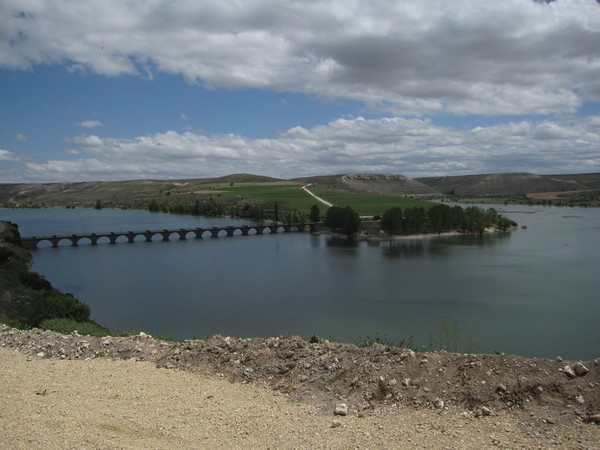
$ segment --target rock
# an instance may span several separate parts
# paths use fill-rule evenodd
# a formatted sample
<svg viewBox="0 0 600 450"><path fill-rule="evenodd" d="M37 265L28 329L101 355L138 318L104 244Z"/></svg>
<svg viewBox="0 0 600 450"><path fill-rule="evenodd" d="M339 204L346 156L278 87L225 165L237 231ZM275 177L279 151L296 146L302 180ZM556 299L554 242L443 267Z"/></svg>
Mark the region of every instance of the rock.
<svg viewBox="0 0 600 450"><path fill-rule="evenodd" d="M436 409L443 409L445 405L444 401L438 398L436 398L433 403L433 404Z"/></svg>
<svg viewBox="0 0 600 450"><path fill-rule="evenodd" d="M44 352L40 352L36 354L36 357L39 358L44 358L45 354Z"/></svg>
<svg viewBox="0 0 600 450"><path fill-rule="evenodd" d="M566 374L567 376L571 378L575 378L577 376L573 369L568 365L567 365L562 368L562 372Z"/></svg>
<svg viewBox="0 0 600 450"><path fill-rule="evenodd" d="M342 426L342 424L341 420L337 419L336 419L332 421L331 428L337 428Z"/></svg>
<svg viewBox="0 0 600 450"><path fill-rule="evenodd" d="M111 345L112 341L108 338L105 338L101 340L100 344L104 347Z"/></svg>
<svg viewBox="0 0 600 450"><path fill-rule="evenodd" d="M496 390L498 393L502 393L502 394L507 392L507 388L505 384L501 383L497 386Z"/></svg>
<svg viewBox="0 0 600 450"><path fill-rule="evenodd" d="M486 416L490 416L492 412L490 408L483 406L481 409L481 415Z"/></svg>
<svg viewBox="0 0 600 450"><path fill-rule="evenodd" d="M600 414L594 414L583 418L583 421L587 423L591 423L600 424Z"/></svg>
<svg viewBox="0 0 600 450"><path fill-rule="evenodd" d="M576 401L574 402L578 404L582 404L584 403L584 399L582 395L577 395L574 400Z"/></svg>
<svg viewBox="0 0 600 450"><path fill-rule="evenodd" d="M334 415L344 416L348 415L348 405L345 403L339 403L341 404L337 404L334 411Z"/></svg>
<svg viewBox="0 0 600 450"><path fill-rule="evenodd" d="M583 365L581 361L580 361L576 363L575 363L572 368L576 375L581 376L582 376L588 373L589 371L589 369Z"/></svg>
<svg viewBox="0 0 600 450"><path fill-rule="evenodd" d="M417 386L417 387L422 385L424 381L425 380L421 377L417 377L419 378L415 378L411 380L410 381L410 385L413 386Z"/></svg>

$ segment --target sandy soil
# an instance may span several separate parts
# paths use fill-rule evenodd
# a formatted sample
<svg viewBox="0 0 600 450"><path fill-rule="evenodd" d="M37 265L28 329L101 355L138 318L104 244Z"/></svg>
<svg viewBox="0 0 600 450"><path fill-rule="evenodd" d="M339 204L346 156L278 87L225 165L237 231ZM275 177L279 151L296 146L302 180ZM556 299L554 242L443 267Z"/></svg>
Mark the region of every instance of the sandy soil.
<svg viewBox="0 0 600 450"><path fill-rule="evenodd" d="M590 371L584 376L538 384L538 395L522 396L522 405L509 375L514 369L521 379L549 371L557 362L516 358L519 364L500 374L507 379L506 394L496 393L502 401L487 400L487 408L472 399L485 396L485 369L491 362L499 368L500 359L448 354L426 354L396 353L378 346L368 349L324 342L306 342L293 337L267 340L244 340L216 337L207 341L161 342L144 335L131 338L93 338L75 335L66 336L37 330L23 332L0 326L0 448L381 448L600 448L600 425L589 419L597 408L598 364L589 361ZM404 387L390 380L382 385L391 375L384 367L410 375L419 367L428 378ZM457 393L450 393L455 376L454 364L473 376L461 389L468 393L462 400ZM299 382L292 369L282 375L280 360L294 360L307 369L300 376L308 388L289 388ZM237 359L254 344L255 364L240 367ZM370 378L387 395L367 402ZM368 360L372 365L363 385L355 374ZM578 409L572 399L575 392L583 392L587 408ZM311 372L324 383L308 380L309 367L318 360L326 364ZM334 415L335 409L342 400L348 405L348 415ZM349 382L356 386L355 395L339 393ZM330 353L342 369L332 369L327 358ZM354 379L346 382L338 370L350 371ZM488 377L487 389L494 393L496 388ZM343 369L345 359L357 370ZM270 355L263 359L257 353L260 348ZM477 372L477 362L483 362L484 372ZM518 407L500 406L513 401ZM439 404L439 398L446 398L446 404Z"/></svg>

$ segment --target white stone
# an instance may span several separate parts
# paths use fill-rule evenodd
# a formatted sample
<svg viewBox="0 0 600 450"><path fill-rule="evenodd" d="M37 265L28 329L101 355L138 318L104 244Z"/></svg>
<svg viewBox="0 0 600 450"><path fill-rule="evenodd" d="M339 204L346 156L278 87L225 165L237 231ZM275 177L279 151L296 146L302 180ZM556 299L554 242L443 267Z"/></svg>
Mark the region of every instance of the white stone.
<svg viewBox="0 0 600 450"><path fill-rule="evenodd" d="M348 413L348 405L345 403L341 403L336 405L334 412L335 415L344 416L346 416Z"/></svg>
<svg viewBox="0 0 600 450"><path fill-rule="evenodd" d="M590 371L589 370L586 366L582 365L584 364L580 361L573 365L573 370L578 376L582 376L588 373Z"/></svg>
<svg viewBox="0 0 600 450"><path fill-rule="evenodd" d="M567 365L563 367L562 370L565 374L571 378L575 378L577 376L573 369L568 365Z"/></svg>

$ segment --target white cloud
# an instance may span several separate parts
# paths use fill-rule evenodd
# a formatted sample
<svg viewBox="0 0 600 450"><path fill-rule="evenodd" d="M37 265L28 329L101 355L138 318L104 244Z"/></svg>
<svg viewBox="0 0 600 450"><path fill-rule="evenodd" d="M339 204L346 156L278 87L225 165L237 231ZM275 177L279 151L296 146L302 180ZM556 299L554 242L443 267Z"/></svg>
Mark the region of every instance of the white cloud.
<svg viewBox="0 0 600 450"><path fill-rule="evenodd" d="M21 158L15 154L9 151L4 149L0 149L0 161L19 161Z"/></svg>
<svg viewBox="0 0 600 450"><path fill-rule="evenodd" d="M543 114L575 111L583 102L600 100L600 50L600 5L594 0L560 0L550 3L521 0L486 1L444 0L390 2L326 1L286 2L259 0L232 3L214 0L170 2L158 0L139 2L112 0L93 2L4 0L0 5L0 67L26 69L42 63L65 63L72 70L86 70L109 76L132 74L151 79L153 70L178 74L190 81L218 88L263 88L360 100L394 114L444 112L456 114Z"/></svg>
<svg viewBox="0 0 600 450"><path fill-rule="evenodd" d="M180 133L172 131L129 139L104 138L93 135L73 138L72 143L79 154L77 159L27 163L25 177L33 181L48 181L144 178L179 178L208 177L244 172L288 178L321 174L357 172L380 173L397 173L414 177L435 175L484 173L510 171L525 171L537 173L563 173L600 170L600 129L598 116L570 122L515 122L463 131L436 125L427 120L394 118L367 120L362 118L338 120L311 128L295 127L284 132L274 139L251 139L236 135L208 136L191 132Z"/></svg>
<svg viewBox="0 0 600 450"><path fill-rule="evenodd" d="M103 125L100 121L96 120L87 120L77 123L76 125L80 127L87 128L93 128L102 127Z"/></svg>
<svg viewBox="0 0 600 450"><path fill-rule="evenodd" d="M28 136L24 135L26 134L19 133L15 135L15 139L21 142L27 142L28 140Z"/></svg>

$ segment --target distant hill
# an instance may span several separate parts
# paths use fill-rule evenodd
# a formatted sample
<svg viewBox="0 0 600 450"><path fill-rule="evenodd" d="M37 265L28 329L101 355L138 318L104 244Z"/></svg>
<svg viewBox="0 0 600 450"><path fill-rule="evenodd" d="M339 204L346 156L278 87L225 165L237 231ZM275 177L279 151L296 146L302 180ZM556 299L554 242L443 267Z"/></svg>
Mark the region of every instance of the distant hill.
<svg viewBox="0 0 600 450"><path fill-rule="evenodd" d="M441 194L436 190L416 180L397 174L345 174L347 175L321 176L297 179L305 183L320 184L346 190L363 193L398 196L438 196Z"/></svg>
<svg viewBox="0 0 600 450"><path fill-rule="evenodd" d="M418 181L446 195L453 194L468 197L500 197L545 192L573 191L577 190L600 189L600 173L590 174L556 175L537 175L529 173L499 173L497 174L488 174L457 176L452 176L417 178Z"/></svg>
<svg viewBox="0 0 600 450"><path fill-rule="evenodd" d="M305 177L287 181L326 186L352 192L380 195L402 196L437 197L445 195L457 195L463 197L528 197L537 200L558 199L569 202L576 201L595 205L600 203L600 173L556 175L539 175L528 173L499 173L474 175L431 177L412 179L399 174L352 174ZM286 181L277 178L248 174L233 174L224 177L170 180L156 180L152 179L100 182L0 184L0 205L92 207L99 199L107 207L121 207L146 208L150 201L157 198L176 200L183 203L196 201L200 196L211 196L222 201L220 193L224 185L250 183L274 183Z"/></svg>

